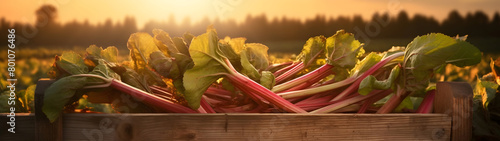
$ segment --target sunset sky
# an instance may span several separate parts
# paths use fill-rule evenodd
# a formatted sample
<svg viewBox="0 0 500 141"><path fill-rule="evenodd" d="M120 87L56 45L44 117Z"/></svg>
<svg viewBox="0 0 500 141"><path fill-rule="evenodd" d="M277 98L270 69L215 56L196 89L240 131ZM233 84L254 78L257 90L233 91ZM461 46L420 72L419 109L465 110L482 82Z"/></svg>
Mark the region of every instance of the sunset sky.
<svg viewBox="0 0 500 141"><path fill-rule="evenodd" d="M9 21L33 23L35 19L34 11L44 4L53 4L58 10L58 21L64 23L75 20L81 22L87 19L92 24L102 23L109 18L115 22L122 21L127 16L134 16L140 29L145 23L151 20L162 21L166 21L172 14L175 18L177 23L181 23L184 19L190 18L192 24L197 22L206 17L213 19L218 18L222 20L234 19L238 22L242 22L248 14L253 15L267 14L268 19L285 16L291 18L297 18L303 20L314 17L318 13L329 17L361 15L366 19L370 18L375 12L387 12L392 15L397 14L400 10L404 9L411 15L419 13L429 16L434 16L437 20L443 20L451 10L456 9L463 15L469 12L474 12L478 10L482 10L491 17L493 13L500 10L500 0L443 0L439 1L433 0L307 0L309 1L301 0L168 0L134 1L112 0L40 0L0 0L0 17L4 17Z"/></svg>

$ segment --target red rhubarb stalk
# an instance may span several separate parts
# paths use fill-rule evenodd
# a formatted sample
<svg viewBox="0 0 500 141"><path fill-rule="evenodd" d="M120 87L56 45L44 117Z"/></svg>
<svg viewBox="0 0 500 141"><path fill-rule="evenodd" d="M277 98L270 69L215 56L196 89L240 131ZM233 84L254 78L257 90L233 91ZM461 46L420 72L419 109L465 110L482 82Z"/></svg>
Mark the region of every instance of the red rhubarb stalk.
<svg viewBox="0 0 500 141"><path fill-rule="evenodd" d="M159 97L141 90L131 86L118 80L113 79L111 82L110 86L118 90L130 95L135 98L145 103L155 107L163 110L166 111L177 113L197 113L197 111L195 111L187 107L172 102Z"/></svg>
<svg viewBox="0 0 500 141"><path fill-rule="evenodd" d="M277 95L268 89L259 84L247 77L236 71L227 58L223 58L225 63L231 71L230 72L227 76L233 83L236 87L245 92L248 94L255 94L260 97L266 100L284 110L289 112L296 113L307 113L306 111L298 107L286 100Z"/></svg>
<svg viewBox="0 0 500 141"><path fill-rule="evenodd" d="M285 82L274 87L273 87L272 91L275 92L280 92L290 88L295 87L295 89L301 89L306 88L314 84L332 73L331 69L335 66L329 64L325 64L320 67L306 74L292 80ZM295 86L300 86L301 87L297 87Z"/></svg>
<svg viewBox="0 0 500 141"><path fill-rule="evenodd" d="M297 73L303 70L305 66L306 65L302 62L300 62L297 64L292 68L280 75L275 79L276 83L277 84L281 83L285 80L290 78Z"/></svg>
<svg viewBox="0 0 500 141"><path fill-rule="evenodd" d="M388 63L392 60L402 56L404 56L404 52L398 52L387 57L382 60L369 69L359 77L358 77L356 81L345 90L336 97L330 101L335 101L344 97L357 91L362 80L368 76L373 74L376 71Z"/></svg>
<svg viewBox="0 0 500 141"><path fill-rule="evenodd" d="M434 97L435 99L435 90L432 90L428 91L422 102L416 112L417 113L430 113L432 112Z"/></svg>
<svg viewBox="0 0 500 141"><path fill-rule="evenodd" d="M360 102L369 98L382 92L390 93L393 91L391 90L382 91L380 90L375 90L370 93L371 94L365 95L356 94L355 97L350 98L342 101L341 102L337 102L333 104L327 106L316 110L309 113L328 113L350 105L356 103Z"/></svg>

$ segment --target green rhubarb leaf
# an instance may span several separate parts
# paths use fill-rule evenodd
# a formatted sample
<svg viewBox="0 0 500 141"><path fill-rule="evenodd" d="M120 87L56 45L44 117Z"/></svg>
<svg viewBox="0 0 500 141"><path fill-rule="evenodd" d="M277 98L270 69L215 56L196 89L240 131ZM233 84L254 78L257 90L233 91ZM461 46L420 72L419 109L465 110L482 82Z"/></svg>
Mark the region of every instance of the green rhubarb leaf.
<svg viewBox="0 0 500 141"><path fill-rule="evenodd" d="M100 56L103 57L101 58L109 62L119 62L117 61L118 55L118 50L117 48L113 46L110 46L100 52Z"/></svg>
<svg viewBox="0 0 500 141"><path fill-rule="evenodd" d="M250 55L245 51L243 51L240 55L241 64L243 69L241 71L242 74L244 74L251 79L255 81L258 81L261 77L261 75L255 67L250 63L249 58Z"/></svg>
<svg viewBox="0 0 500 141"><path fill-rule="evenodd" d="M172 59L167 57L160 51L154 51L150 56L151 60L149 64L150 64L150 67L154 69L157 73L165 77L170 78L175 77L173 76L179 75L179 74L178 70L176 74L171 73L172 67L177 67L177 65Z"/></svg>
<svg viewBox="0 0 500 141"><path fill-rule="evenodd" d="M268 57L268 53L267 52L269 48L266 46L262 44L256 43L248 43L244 45L246 46L245 54L246 53L247 53L247 57L250 63L258 70L265 70L269 65Z"/></svg>
<svg viewBox="0 0 500 141"><path fill-rule="evenodd" d="M75 95L76 92L80 89L84 87L87 82L87 78L85 77L76 77L68 76L70 77L65 77L58 80L52 84L50 86L45 92L43 105L42 110L50 121L50 122L54 122L59 116L63 110L65 105L73 102L74 101L70 101Z"/></svg>
<svg viewBox="0 0 500 141"><path fill-rule="evenodd" d="M474 65L481 61L481 52L476 47L465 41L460 39L456 39L439 33L433 33L418 37L417 37L410 43L407 46L405 52L405 58L403 66L406 69L403 69L404 75L403 80L405 83L407 90L412 91L426 88L429 81L432 76L432 73L441 66L448 63L455 65L459 67Z"/></svg>
<svg viewBox="0 0 500 141"><path fill-rule="evenodd" d="M135 70L138 71L143 69L147 69L147 65L149 61L150 55L154 52L159 50L155 43L154 39L147 33L139 32L131 35L129 39L128 38L127 46L130 51L130 56L132 59L134 63Z"/></svg>
<svg viewBox="0 0 500 141"><path fill-rule="evenodd" d="M86 50L87 54L90 55L96 56L100 57L101 53L102 50L104 50L100 47L95 46L97 45L90 45Z"/></svg>
<svg viewBox="0 0 500 141"><path fill-rule="evenodd" d="M76 53L72 52L65 52L59 57L56 57L56 59L56 63L57 67L72 75L79 74L83 74L88 72L88 69L84 62L84 61L80 55ZM57 60L58 58L60 59L58 60Z"/></svg>
<svg viewBox="0 0 500 141"><path fill-rule="evenodd" d="M381 60L382 58L383 57L378 54L373 52L371 52L362 60L358 62L354 68L350 71L351 76L356 76L362 73L363 73L369 69Z"/></svg>
<svg viewBox="0 0 500 141"><path fill-rule="evenodd" d="M270 90L273 88L276 83L275 82L275 77L273 73L269 71L262 71L262 74L260 80L260 84Z"/></svg>
<svg viewBox="0 0 500 141"><path fill-rule="evenodd" d="M246 47L245 44L246 38L235 38L225 37L224 40L219 41L224 44L229 44L230 46L236 54L240 54Z"/></svg>
<svg viewBox="0 0 500 141"><path fill-rule="evenodd" d="M327 63L329 64L337 67L352 68L356 65L357 62L359 57L364 54L364 49L362 48L363 44L362 44L357 40L355 38L353 34L349 33L347 33L343 30L339 30L336 34L326 39L326 51Z"/></svg>
<svg viewBox="0 0 500 141"><path fill-rule="evenodd" d="M370 93L373 89L384 90L391 88L394 84L394 82L399 75L400 74L400 70L399 66L395 66L391 71L391 72L388 78L385 80L380 81L375 78L375 76L371 75L362 80L359 86L358 93L360 93L362 95L366 95Z"/></svg>
<svg viewBox="0 0 500 141"><path fill-rule="evenodd" d="M237 46L244 46L244 39L243 42L233 42L236 40L227 39L227 38L223 41L222 39L219 43L219 47L221 54L227 58L231 63L231 64L235 65L234 67L238 70L242 67L239 67L241 63L240 52L245 48L240 48Z"/></svg>
<svg viewBox="0 0 500 141"><path fill-rule="evenodd" d="M334 78L332 79L335 79L336 82L341 81L346 79L350 76L349 74L349 70L345 68L337 67L335 67L331 70L335 73L332 74L334 74Z"/></svg>
<svg viewBox="0 0 500 141"><path fill-rule="evenodd" d="M166 55L170 56L171 54L175 53L179 53L179 51L176 47L169 34L164 31L160 29L155 29L153 30L154 36L154 42L158 48L162 52Z"/></svg>
<svg viewBox="0 0 500 141"><path fill-rule="evenodd" d="M394 110L394 112L398 113L403 112L403 109L413 110L414 106L414 105L410 97L411 96L407 96Z"/></svg>
<svg viewBox="0 0 500 141"><path fill-rule="evenodd" d="M132 69L128 68L125 69L127 70L120 74L121 80L123 82L129 85L147 92L151 92L151 90L149 88L149 86L144 78L142 77L136 72Z"/></svg>
<svg viewBox="0 0 500 141"><path fill-rule="evenodd" d="M312 37L308 39L304 45L302 50L300 54L298 55L301 57L299 57L305 65L308 65L315 62L315 59L321 56L324 52L325 48L325 44L326 40L324 36L315 36L317 37Z"/></svg>
<svg viewBox="0 0 500 141"><path fill-rule="evenodd" d="M172 40L176 47L179 52L185 55L190 57L189 51L185 41L184 42L183 38L178 37L174 37Z"/></svg>
<svg viewBox="0 0 500 141"><path fill-rule="evenodd" d="M35 112L34 105L35 107L34 101L35 103L35 99L34 97L35 93L36 85L30 85L26 90L24 94L21 98L24 106L22 107L25 107L30 113L34 113Z"/></svg>
<svg viewBox="0 0 500 141"><path fill-rule="evenodd" d="M100 59L102 60L99 60L99 64L88 74L93 74L105 77L106 78L110 78L118 80L121 80L120 75L119 75L116 73L110 68L106 65L104 60ZM102 82L102 80L98 79L98 82ZM91 79L95 79L93 78L88 78Z"/></svg>
<svg viewBox="0 0 500 141"><path fill-rule="evenodd" d="M195 109L199 109L201 97L211 84L217 80L221 77L220 73L225 73L226 71L225 67L221 63L222 59L219 55L219 43L216 31L210 27L205 34L203 34L194 38L190 44L189 51L193 60L194 64L193 68L187 70L184 75L183 81L185 89L184 94L190 108Z"/></svg>
<svg viewBox="0 0 500 141"><path fill-rule="evenodd" d="M190 46L191 42L194 37L194 35L190 34L192 33L187 32L183 34L183 38L186 43L187 46Z"/></svg>
<svg viewBox="0 0 500 141"><path fill-rule="evenodd" d="M493 99L495 99L499 85L494 82L490 81L482 81L479 79L478 78L474 91L474 96L476 97L480 97L483 105L484 109L488 110L488 107L491 101L492 103Z"/></svg>

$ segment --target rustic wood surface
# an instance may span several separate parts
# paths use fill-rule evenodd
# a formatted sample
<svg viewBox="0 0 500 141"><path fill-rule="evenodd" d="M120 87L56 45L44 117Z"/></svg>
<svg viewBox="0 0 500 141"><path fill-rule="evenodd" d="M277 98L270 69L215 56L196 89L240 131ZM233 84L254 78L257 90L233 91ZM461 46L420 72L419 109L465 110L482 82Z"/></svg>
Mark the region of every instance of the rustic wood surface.
<svg viewBox="0 0 500 141"><path fill-rule="evenodd" d="M0 113L0 141L31 141L35 140L35 118L34 114L24 113L16 113L15 122L16 123L15 130L16 133L12 133L7 131L7 130L11 126L5 123L11 119L7 117L8 113Z"/></svg>
<svg viewBox="0 0 500 141"><path fill-rule="evenodd" d="M50 123L48 118L46 116L42 111L44 93L47 88L54 82L53 80L45 79L40 79L37 84L37 86L35 90L35 121L36 119L35 128L36 140L51 141L62 141L62 136L63 132L62 123L63 120L59 117L57 120L52 123Z"/></svg>
<svg viewBox="0 0 500 141"><path fill-rule="evenodd" d="M320 139L327 140L449 140L451 126L450 117L444 114L385 114L381 115L375 114L81 114L64 114L64 140L120 140L124 141L131 140L208 140L316 140Z"/></svg>
<svg viewBox="0 0 500 141"><path fill-rule="evenodd" d="M452 119L452 133L451 138L453 141L470 140L472 139L472 118L473 114L472 109L472 102L473 92L471 87L468 83L458 82L438 82L436 94L434 102L434 112L448 114Z"/></svg>

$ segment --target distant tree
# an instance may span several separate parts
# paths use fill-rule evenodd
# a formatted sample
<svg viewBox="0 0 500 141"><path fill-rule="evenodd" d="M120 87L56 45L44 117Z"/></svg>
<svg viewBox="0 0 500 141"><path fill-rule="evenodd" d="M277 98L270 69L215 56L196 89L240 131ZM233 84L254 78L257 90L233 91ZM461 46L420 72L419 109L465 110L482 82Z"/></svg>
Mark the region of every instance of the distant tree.
<svg viewBox="0 0 500 141"><path fill-rule="evenodd" d="M398 37L410 37L412 36L407 34L410 32L410 19L407 12L403 10L398 13L394 24L394 27L391 27L395 29L393 32L393 36Z"/></svg>
<svg viewBox="0 0 500 141"><path fill-rule="evenodd" d="M491 31L489 35L492 36L498 36L496 37L500 36L500 16L499 12L495 12L495 13L489 27L491 28Z"/></svg>
<svg viewBox="0 0 500 141"><path fill-rule="evenodd" d="M442 31L446 34L450 35L465 34L464 30L465 26L465 20L460 14L457 10L452 10L448 15L448 16L443 22L441 28L442 26Z"/></svg>
<svg viewBox="0 0 500 141"><path fill-rule="evenodd" d="M35 13L36 15L36 21L38 26L45 26L48 24L54 24L56 20L57 16L57 9L52 5L44 5L37 9Z"/></svg>
<svg viewBox="0 0 500 141"><path fill-rule="evenodd" d="M420 14L416 14L413 18L410 23L410 33L407 34L412 34L409 36L417 36L422 35L433 32L439 32L439 24L434 18L430 17L429 18L425 16Z"/></svg>

